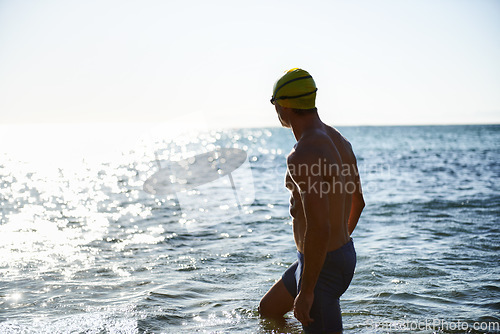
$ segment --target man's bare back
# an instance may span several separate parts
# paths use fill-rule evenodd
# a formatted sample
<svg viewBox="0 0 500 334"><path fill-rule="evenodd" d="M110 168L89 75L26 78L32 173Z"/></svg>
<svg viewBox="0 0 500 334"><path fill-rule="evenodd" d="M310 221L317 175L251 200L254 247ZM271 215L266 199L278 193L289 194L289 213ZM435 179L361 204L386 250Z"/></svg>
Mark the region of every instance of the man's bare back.
<svg viewBox="0 0 500 334"><path fill-rule="evenodd" d="M328 198L330 209L328 213L330 234L327 244L327 251L332 251L341 247L350 240L348 221L353 196L359 185L359 177L356 165L356 160L350 144L338 131L329 126L324 125L323 129L315 130L303 135L297 143L287 159L287 170L285 184L291 193L290 202L290 213L292 218L294 239L298 250L303 254L306 225L304 209L298 185L294 181L290 173L309 174L306 176L314 176L320 173L321 181L314 184L309 184L310 191L317 191ZM307 166L303 165L292 165L290 161L294 161L294 153L303 150L314 152L318 159Z"/></svg>

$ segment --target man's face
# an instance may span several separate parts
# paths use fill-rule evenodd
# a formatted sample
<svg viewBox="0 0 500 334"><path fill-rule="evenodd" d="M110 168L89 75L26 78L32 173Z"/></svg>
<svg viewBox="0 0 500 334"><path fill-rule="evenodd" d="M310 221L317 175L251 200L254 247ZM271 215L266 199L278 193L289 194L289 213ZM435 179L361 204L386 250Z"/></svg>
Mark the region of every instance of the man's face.
<svg viewBox="0 0 500 334"><path fill-rule="evenodd" d="M278 118L280 122L283 127L287 128L291 127L284 121L283 114L284 112L282 108L279 104L276 103L275 105L275 109L277 113L278 117Z"/></svg>

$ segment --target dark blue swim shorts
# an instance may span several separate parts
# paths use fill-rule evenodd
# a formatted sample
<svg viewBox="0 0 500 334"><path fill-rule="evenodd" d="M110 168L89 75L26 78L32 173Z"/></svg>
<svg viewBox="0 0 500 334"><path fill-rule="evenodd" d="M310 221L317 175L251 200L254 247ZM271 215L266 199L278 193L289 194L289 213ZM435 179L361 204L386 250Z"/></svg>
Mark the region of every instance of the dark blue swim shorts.
<svg viewBox="0 0 500 334"><path fill-rule="evenodd" d="M339 302L339 298L347 289L353 277L356 261L356 255L352 239L339 249L327 253L325 261L314 290L314 301L311 309L310 316L315 321L308 326L304 326L305 333L318 333L342 331L342 326L341 311ZM300 290L304 259L304 254L297 252L298 260L289 267L282 276L282 280L290 294L295 298Z"/></svg>

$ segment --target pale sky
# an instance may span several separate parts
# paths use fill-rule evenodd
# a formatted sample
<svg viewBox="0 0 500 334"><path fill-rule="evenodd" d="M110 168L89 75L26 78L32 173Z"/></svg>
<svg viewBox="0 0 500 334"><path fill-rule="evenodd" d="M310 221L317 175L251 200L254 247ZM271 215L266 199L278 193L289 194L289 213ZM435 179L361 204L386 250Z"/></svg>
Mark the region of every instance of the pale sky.
<svg viewBox="0 0 500 334"><path fill-rule="evenodd" d="M318 87L317 106L322 119L334 125L423 124L500 123L500 0L459 0L275 1L267 0L245 1L88 0L84 1L51 0L37 1L0 0L0 123L77 122L166 122L177 117L201 114L211 123L241 127L279 125L270 99L274 82L287 68L300 67L312 73Z"/></svg>

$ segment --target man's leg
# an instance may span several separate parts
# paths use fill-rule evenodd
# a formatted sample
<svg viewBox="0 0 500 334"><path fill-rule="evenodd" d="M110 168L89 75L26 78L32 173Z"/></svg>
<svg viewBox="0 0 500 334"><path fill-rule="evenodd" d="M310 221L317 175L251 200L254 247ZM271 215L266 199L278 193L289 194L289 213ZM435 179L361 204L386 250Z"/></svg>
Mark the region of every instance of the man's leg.
<svg viewBox="0 0 500 334"><path fill-rule="evenodd" d="M259 312L262 316L267 317L276 318L283 317L283 315L292 310L294 301L294 299L288 291L285 286L281 278L280 278L263 297L260 302L259 308Z"/></svg>

